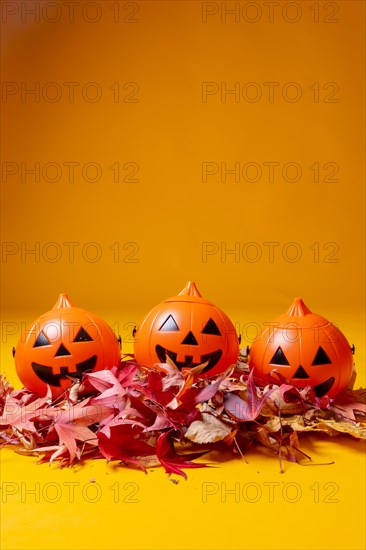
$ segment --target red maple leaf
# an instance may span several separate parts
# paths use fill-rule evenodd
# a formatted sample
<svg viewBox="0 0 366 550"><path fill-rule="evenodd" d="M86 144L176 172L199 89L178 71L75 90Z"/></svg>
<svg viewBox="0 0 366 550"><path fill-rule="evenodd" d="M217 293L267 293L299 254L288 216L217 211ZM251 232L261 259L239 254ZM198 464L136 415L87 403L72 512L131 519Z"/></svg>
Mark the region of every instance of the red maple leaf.
<svg viewBox="0 0 366 550"><path fill-rule="evenodd" d="M158 437L156 448L156 455L168 474L175 474L180 475L187 479L187 475L183 470L183 468L200 468L207 467L207 464L201 464L193 463L191 460L198 458L206 453L204 452L185 454L180 455L176 453L173 442L170 437L172 430L169 430Z"/></svg>
<svg viewBox="0 0 366 550"><path fill-rule="evenodd" d="M110 427L110 438L102 430L97 433L99 443L99 447L101 452L108 461L117 459L146 471L145 467L137 457L141 457L155 455L155 448L142 439L142 434L143 428L131 423L120 424Z"/></svg>

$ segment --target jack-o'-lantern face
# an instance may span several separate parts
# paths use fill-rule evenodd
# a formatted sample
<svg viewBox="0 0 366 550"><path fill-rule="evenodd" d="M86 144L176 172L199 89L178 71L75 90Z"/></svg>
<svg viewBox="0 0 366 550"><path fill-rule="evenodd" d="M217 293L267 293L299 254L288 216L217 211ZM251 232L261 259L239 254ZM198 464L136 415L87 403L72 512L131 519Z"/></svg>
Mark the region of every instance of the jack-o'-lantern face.
<svg viewBox="0 0 366 550"><path fill-rule="evenodd" d="M158 362L165 362L168 356L180 370L189 369L207 362L206 366L200 375L214 375L225 370L237 361L239 348L238 341L234 326L228 317L219 308L202 298L194 282L190 282L179 295L166 300L157 306L148 314L135 336L135 360L145 366L152 366Z"/></svg>
<svg viewBox="0 0 366 550"><path fill-rule="evenodd" d="M260 379L266 381L266 377L272 370L276 370L297 387L302 388L308 385L312 386L319 397L327 394L332 398L346 387L351 377L353 365L352 351L345 337L339 329L323 317L312 313L301 299L296 299L287 313L274 319L250 348L249 364L254 370L254 374Z"/></svg>
<svg viewBox="0 0 366 550"><path fill-rule="evenodd" d="M57 397L72 384L72 379L80 379L84 373L111 367L120 363L120 344L110 327L101 319L95 315L82 309L74 307L66 295L61 294L53 309L49 312L41 316L29 327L17 346L15 353L15 364L19 378L28 389L40 395L46 395L47 383L51 388L53 397Z"/></svg>

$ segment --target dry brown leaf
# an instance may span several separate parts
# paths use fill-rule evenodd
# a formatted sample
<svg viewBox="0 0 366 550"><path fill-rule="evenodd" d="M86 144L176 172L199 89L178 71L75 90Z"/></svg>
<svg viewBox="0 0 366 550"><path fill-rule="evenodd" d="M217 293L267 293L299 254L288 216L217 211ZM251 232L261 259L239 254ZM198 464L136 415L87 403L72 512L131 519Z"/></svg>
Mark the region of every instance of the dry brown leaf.
<svg viewBox="0 0 366 550"><path fill-rule="evenodd" d="M354 424L344 421L337 421L333 419L328 420L323 420L309 428L318 431L323 431L331 435L339 435L339 433L343 433L348 434L358 439L366 440L366 426Z"/></svg>
<svg viewBox="0 0 366 550"><path fill-rule="evenodd" d="M271 436L268 430L267 430L263 427L259 427L256 431L256 439L262 443L265 446L273 450L277 451L279 447L279 444L275 438Z"/></svg>
<svg viewBox="0 0 366 550"><path fill-rule="evenodd" d="M278 416L273 416L266 421L264 425L270 432L276 432L280 431L281 427L287 426L291 427L293 431L304 431L306 428L303 415L292 415L294 416L284 417L280 419Z"/></svg>
<svg viewBox="0 0 366 550"><path fill-rule="evenodd" d="M202 419L192 422L184 436L191 441L200 444L217 442L224 439L232 432L232 428L220 420L210 412L202 412ZM205 407L206 411L210 407Z"/></svg>
<svg viewBox="0 0 366 550"><path fill-rule="evenodd" d="M359 439L366 439L366 426L356 424L345 421L336 420L331 418L325 419L314 418L312 421L306 421L303 415L296 415L286 418L272 417L263 425L271 432L278 432L282 428L286 426L290 427L294 432L317 431L321 431L326 433L331 436L337 435L340 433L348 434Z"/></svg>

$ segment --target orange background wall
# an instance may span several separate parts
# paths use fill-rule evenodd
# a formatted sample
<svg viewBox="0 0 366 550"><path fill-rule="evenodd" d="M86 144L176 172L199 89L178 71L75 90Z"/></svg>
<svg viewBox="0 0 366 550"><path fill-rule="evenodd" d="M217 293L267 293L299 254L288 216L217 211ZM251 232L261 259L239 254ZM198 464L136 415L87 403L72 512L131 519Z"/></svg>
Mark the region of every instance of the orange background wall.
<svg viewBox="0 0 366 550"><path fill-rule="evenodd" d="M247 344L255 336L257 325L286 310L294 296L301 295L310 308L338 323L352 342L364 320L364 2L281 2L271 7L267 2L201 2L197 1L81 2L72 9L63 3L3 2L2 83L2 316L6 323L3 343L15 345L22 327L11 323L28 322L52 306L60 292L67 292L76 304L105 316L125 338L125 351L131 349L130 327L159 301L178 292L189 279L195 280L203 295L220 305L233 319ZM354 342L362 357L362 341Z"/></svg>
<svg viewBox="0 0 366 550"><path fill-rule="evenodd" d="M364 256L365 96L365 3L357 0L251 2L151 1L46 1L2 1L2 150L1 370L20 388L11 353L27 323L51 308L60 292L67 292L74 303L102 316L122 335L124 351L133 351L132 327L158 302L180 291L189 279L194 280L203 295L221 307L232 319L246 346L254 338L260 325L286 310L295 296L302 296L309 308L338 324L356 350L357 386L365 386ZM302 439L303 448L320 466L312 469L289 463L283 476L275 459L253 450L244 461L217 457L213 468L191 471L187 482L171 483L162 469L145 475L99 461L59 471L58 467L36 466L37 458L20 457L11 450L1 451L2 480L29 489L57 482L63 496L57 504L17 493L2 502L2 543L4 548L192 548L364 549L365 465L361 445L347 437L328 440L315 436ZM204 504L201 493L205 483L229 489L257 482L264 496L255 504L218 493ZM88 502L81 490L93 480L100 485L103 497L96 503ZM294 504L283 498L281 490L287 483L298 484L302 497ZM124 487L130 482L138 486L138 503L128 504ZM74 502L67 497L65 483L78 482ZM272 504L268 499L268 483L274 483L278 491ZM120 487L120 499L116 501L111 487Z"/></svg>

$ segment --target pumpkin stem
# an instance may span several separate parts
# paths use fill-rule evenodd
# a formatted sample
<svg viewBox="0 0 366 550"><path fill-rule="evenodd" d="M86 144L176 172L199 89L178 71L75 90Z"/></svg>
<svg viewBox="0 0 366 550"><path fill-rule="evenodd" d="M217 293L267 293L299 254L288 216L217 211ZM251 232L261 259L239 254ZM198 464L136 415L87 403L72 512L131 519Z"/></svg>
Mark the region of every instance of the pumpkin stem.
<svg viewBox="0 0 366 550"><path fill-rule="evenodd" d="M201 295L197 288L195 283L193 281L189 281L186 286L179 294L180 295L185 295L201 297Z"/></svg>
<svg viewBox="0 0 366 550"><path fill-rule="evenodd" d="M292 316L304 316L312 313L309 308L305 305L302 299L303 298L295 298L291 306L287 312L287 315Z"/></svg>
<svg viewBox="0 0 366 550"><path fill-rule="evenodd" d="M63 294L60 294L56 303L53 308L53 309L68 308L73 307L73 305L67 295L68 294L61 293Z"/></svg>

